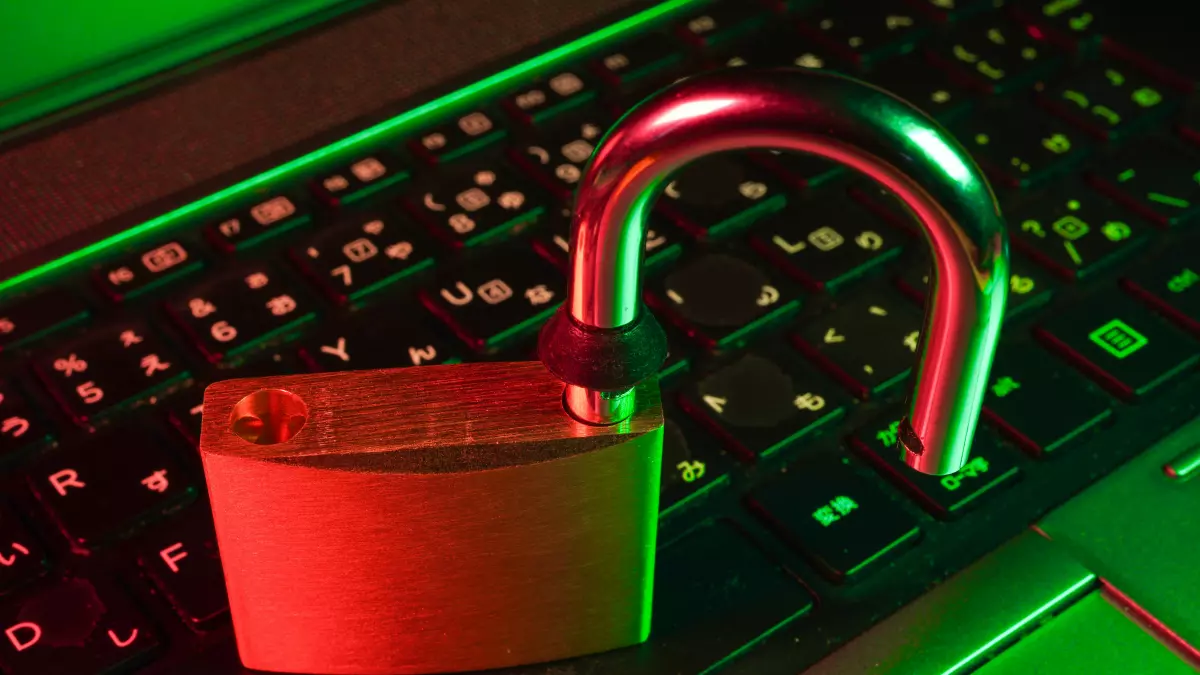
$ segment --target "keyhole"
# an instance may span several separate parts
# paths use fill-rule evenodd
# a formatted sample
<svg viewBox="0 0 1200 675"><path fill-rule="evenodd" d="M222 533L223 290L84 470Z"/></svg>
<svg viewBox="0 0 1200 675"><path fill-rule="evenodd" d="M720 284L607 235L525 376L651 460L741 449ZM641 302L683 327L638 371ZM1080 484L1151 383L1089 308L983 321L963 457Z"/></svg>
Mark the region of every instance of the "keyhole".
<svg viewBox="0 0 1200 675"><path fill-rule="evenodd" d="M230 430L245 441L261 445L271 445L288 441L302 429L307 420L308 411L303 399L291 392L279 389L263 389L255 392L245 397L234 406L230 421Z"/></svg>

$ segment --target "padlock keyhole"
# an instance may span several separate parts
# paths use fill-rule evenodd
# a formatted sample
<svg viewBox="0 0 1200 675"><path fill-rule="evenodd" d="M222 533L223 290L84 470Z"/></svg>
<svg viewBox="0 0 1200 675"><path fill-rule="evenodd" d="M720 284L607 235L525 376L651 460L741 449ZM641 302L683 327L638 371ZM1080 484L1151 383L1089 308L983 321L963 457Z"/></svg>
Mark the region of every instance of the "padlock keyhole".
<svg viewBox="0 0 1200 675"><path fill-rule="evenodd" d="M308 411L307 406L301 397L291 392L280 389L263 389L246 396L234 406L230 421L231 431L244 440L261 445L271 445L286 442L296 435L304 426L307 421Z"/></svg>

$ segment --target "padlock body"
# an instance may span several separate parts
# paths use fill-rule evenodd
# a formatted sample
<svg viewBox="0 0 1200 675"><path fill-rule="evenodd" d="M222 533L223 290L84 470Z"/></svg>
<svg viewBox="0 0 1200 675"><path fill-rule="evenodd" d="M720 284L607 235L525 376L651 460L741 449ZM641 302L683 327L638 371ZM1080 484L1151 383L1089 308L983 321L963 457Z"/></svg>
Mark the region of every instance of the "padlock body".
<svg viewBox="0 0 1200 675"><path fill-rule="evenodd" d="M429 367L225 381L206 391L201 449L240 656L246 667L277 672L370 674L458 672L548 661L620 647L644 641L649 633L663 422L656 383L639 386L637 413L623 424L605 428L578 423L562 410L562 384L536 362ZM275 424L282 413L294 428L270 438L290 438L271 444L252 444L232 429ZM295 398L303 402L302 427L296 424ZM246 396L258 397L259 406L247 408Z"/></svg>

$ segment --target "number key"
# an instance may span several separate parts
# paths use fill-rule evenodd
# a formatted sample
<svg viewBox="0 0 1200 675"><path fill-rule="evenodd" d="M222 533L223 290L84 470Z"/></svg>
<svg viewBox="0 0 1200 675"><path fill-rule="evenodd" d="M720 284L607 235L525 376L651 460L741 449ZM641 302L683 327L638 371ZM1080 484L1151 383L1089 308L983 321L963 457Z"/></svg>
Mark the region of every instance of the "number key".
<svg viewBox="0 0 1200 675"><path fill-rule="evenodd" d="M154 247L119 258L97 270L95 275L97 283L104 292L116 302L147 292L200 267L202 263L194 251L181 241L171 241Z"/></svg>
<svg viewBox="0 0 1200 675"><path fill-rule="evenodd" d="M852 437L852 443L860 454L903 490L910 494L927 510L939 518L950 518L958 516L969 506L977 505L982 497L995 494L1000 486L1008 484L1017 478L1019 472L1013 450L1002 446L995 434L987 429L978 429L970 451L970 458L963 468L952 474L941 476L932 476L918 472L905 464L897 444L898 429L903 412L899 408L894 408Z"/></svg>
<svg viewBox="0 0 1200 675"><path fill-rule="evenodd" d="M63 288L53 288L0 306L0 350L12 349L84 320L89 316L89 309L79 297Z"/></svg>
<svg viewBox="0 0 1200 675"><path fill-rule="evenodd" d="M916 362L922 318L901 298L884 287L868 289L835 306L832 312L809 323L794 336L798 348L846 386L858 397L864 399L903 380Z"/></svg>
<svg viewBox="0 0 1200 675"><path fill-rule="evenodd" d="M718 434L731 450L747 461L772 455L798 439L841 417L845 410L845 397L825 378L810 368L781 340L772 340L748 352L719 360L699 370L681 396L681 404L684 409Z"/></svg>
<svg viewBox="0 0 1200 675"><path fill-rule="evenodd" d="M502 104L511 116L518 121L525 124L537 124L576 106L595 99L597 87L595 80L589 73L581 70L566 70L554 74L541 81L536 82L504 99Z"/></svg>
<svg viewBox="0 0 1200 675"><path fill-rule="evenodd" d="M34 361L36 371L56 399L77 421L82 422L126 404L140 400L187 377L187 368L181 356L142 320L129 320L109 324L95 329L80 339L74 340L46 353Z"/></svg>
<svg viewBox="0 0 1200 675"><path fill-rule="evenodd" d="M843 193L838 193L807 203L795 204L766 218L754 228L751 244L762 254L781 265L791 275L815 290L835 290L893 258L901 251L902 236Z"/></svg>
<svg viewBox="0 0 1200 675"><path fill-rule="evenodd" d="M299 284L272 265L243 266L237 271L217 278L177 297L168 306L171 315L194 340L198 348L213 362L243 353L257 345L286 333L314 316L310 303Z"/></svg>
<svg viewBox="0 0 1200 675"><path fill-rule="evenodd" d="M488 110L476 110L460 116L456 119L429 130L417 138L409 142L408 146L415 156L420 157L430 164L437 164L451 161L488 146L504 138L505 132L496 115Z"/></svg>
<svg viewBox="0 0 1200 675"><path fill-rule="evenodd" d="M211 224L206 228L205 233L210 242L221 251L230 252L247 248L288 231L309 221L310 217L302 201L285 195L278 195L269 198L241 211L227 216Z"/></svg>
<svg viewBox="0 0 1200 675"><path fill-rule="evenodd" d="M1150 229L1138 220L1131 218L1114 203L1076 180L1070 180L1031 197L1019 205L1009 209L1007 216L1014 243L1035 259L1066 279L1086 277L1123 256L1145 241Z"/></svg>
<svg viewBox="0 0 1200 675"><path fill-rule="evenodd" d="M344 216L338 224L315 235L307 243L292 252L293 257L333 300L341 303L360 298L433 265L433 245L421 228L400 215L389 213L366 213Z"/></svg>
<svg viewBox="0 0 1200 675"><path fill-rule="evenodd" d="M310 183L311 190L323 201L330 206L336 206L352 203L409 178L409 173L394 154L386 151L378 151L325 174Z"/></svg>

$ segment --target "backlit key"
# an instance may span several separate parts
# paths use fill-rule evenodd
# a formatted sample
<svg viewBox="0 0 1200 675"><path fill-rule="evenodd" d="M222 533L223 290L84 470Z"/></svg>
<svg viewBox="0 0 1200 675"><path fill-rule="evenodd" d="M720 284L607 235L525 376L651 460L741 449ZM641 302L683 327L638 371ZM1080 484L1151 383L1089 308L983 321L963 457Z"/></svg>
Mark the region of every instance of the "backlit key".
<svg viewBox="0 0 1200 675"><path fill-rule="evenodd" d="M118 301L150 291L187 273L199 269L202 264L197 252L186 242L176 240L159 244L124 256L96 270L95 278L102 291L114 300Z"/></svg>
<svg viewBox="0 0 1200 675"><path fill-rule="evenodd" d="M823 575L836 582L855 580L916 543L920 535L917 523L885 494L857 474L848 457L837 455L819 455L795 463L769 483L752 492L748 500L750 508L804 555Z"/></svg>
<svg viewBox="0 0 1200 675"><path fill-rule="evenodd" d="M478 151L503 139L506 133L497 115L489 110L478 109L461 115L451 121L429 130L409 142L408 146L411 152L431 164L449 162Z"/></svg>
<svg viewBox="0 0 1200 675"><path fill-rule="evenodd" d="M1200 212L1200 160L1196 154L1172 139L1162 138L1133 139L1113 154L1099 162L1089 173L1089 180L1115 199L1144 217L1161 225L1173 227L1184 223Z"/></svg>
<svg viewBox="0 0 1200 675"><path fill-rule="evenodd" d="M1200 344L1170 324L1163 318L1155 315L1115 288L1107 294L1096 295L1087 301L1054 314L1034 332L1044 343L1117 395L1129 399L1145 396L1195 365L1200 359Z"/></svg>
<svg viewBox="0 0 1200 675"><path fill-rule="evenodd" d="M952 474L933 476L920 473L906 465L896 442L902 409L892 408L889 413L876 419L875 423L862 429L852 437L852 443L860 454L934 515L941 518L956 517L969 507L976 505L985 497L996 493L999 488L1014 481L1019 473L1013 449L1001 445L994 432L988 429L978 430L970 451L970 458L962 469Z"/></svg>
<svg viewBox="0 0 1200 675"><path fill-rule="evenodd" d="M1161 257L1144 262L1132 271L1122 282L1126 289L1195 335L1200 336L1200 244L1193 240L1174 247Z"/></svg>
<svg viewBox="0 0 1200 675"><path fill-rule="evenodd" d="M230 252L247 248L284 233L307 222L310 218L303 201L288 195L276 195L263 200L245 209L227 215L209 224L205 233L210 242L221 251Z"/></svg>

